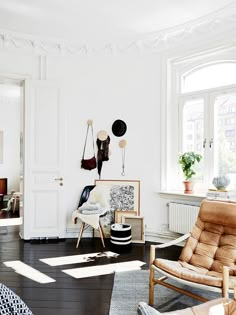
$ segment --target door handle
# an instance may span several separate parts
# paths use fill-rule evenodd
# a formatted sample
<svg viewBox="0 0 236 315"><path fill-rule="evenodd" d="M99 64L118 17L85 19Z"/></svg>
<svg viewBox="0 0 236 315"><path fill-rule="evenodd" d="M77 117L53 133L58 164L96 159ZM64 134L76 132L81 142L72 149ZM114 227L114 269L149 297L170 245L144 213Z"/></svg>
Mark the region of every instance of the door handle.
<svg viewBox="0 0 236 315"><path fill-rule="evenodd" d="M58 178L53 179L56 181L63 181L63 177L60 177Z"/></svg>
<svg viewBox="0 0 236 315"><path fill-rule="evenodd" d="M206 146L206 140L207 142L206 138L204 138L203 143L203 148L207 147Z"/></svg>
<svg viewBox="0 0 236 315"><path fill-rule="evenodd" d="M210 149L211 148L213 144L213 138L211 138L209 144Z"/></svg>

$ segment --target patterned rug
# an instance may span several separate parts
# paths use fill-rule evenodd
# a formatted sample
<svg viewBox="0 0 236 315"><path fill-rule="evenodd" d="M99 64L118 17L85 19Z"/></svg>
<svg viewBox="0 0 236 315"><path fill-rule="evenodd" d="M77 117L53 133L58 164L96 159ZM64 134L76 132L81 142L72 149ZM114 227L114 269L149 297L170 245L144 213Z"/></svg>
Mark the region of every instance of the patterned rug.
<svg viewBox="0 0 236 315"><path fill-rule="evenodd" d="M137 315L137 308L140 301L148 302L149 278L149 270L139 270L137 271L121 272L115 274L114 283L111 302L109 315ZM157 310L161 312L172 311L185 308L191 306L196 305L201 303L201 302L159 285L160 286L155 286L154 302L154 306ZM203 296L209 299L213 299L221 296L216 293L208 292L201 290L200 292L197 288L192 288L191 291ZM186 289L190 287L185 286Z"/></svg>

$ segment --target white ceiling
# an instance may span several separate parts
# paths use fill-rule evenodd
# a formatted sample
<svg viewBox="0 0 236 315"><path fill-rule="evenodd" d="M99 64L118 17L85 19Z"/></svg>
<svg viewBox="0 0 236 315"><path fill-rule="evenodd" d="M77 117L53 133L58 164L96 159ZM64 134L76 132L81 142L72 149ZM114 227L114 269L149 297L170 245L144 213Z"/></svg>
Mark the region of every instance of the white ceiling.
<svg viewBox="0 0 236 315"><path fill-rule="evenodd" d="M212 13L223 8L233 2L232 0L11 0L10 0L0 0L0 29L2 29L46 38L77 42L81 44L104 44L108 43L135 40L147 33L155 32L189 22Z"/></svg>

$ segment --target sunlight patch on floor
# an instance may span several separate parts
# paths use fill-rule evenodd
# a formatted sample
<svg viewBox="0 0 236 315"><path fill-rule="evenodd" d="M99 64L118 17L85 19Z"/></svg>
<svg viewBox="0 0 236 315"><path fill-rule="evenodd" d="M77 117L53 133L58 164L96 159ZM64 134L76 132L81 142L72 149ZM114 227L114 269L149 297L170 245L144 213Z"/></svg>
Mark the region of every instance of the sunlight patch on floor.
<svg viewBox="0 0 236 315"><path fill-rule="evenodd" d="M133 261L117 263L102 265L87 267L77 268L65 270L61 270L65 273L77 279L103 275L110 274L116 272L121 272L135 270L140 270L142 266L146 264L147 263L140 261L137 260Z"/></svg>
<svg viewBox="0 0 236 315"><path fill-rule="evenodd" d="M0 226L6 226L21 225L23 221L21 216L20 218L19 216L19 218L8 218L0 219Z"/></svg>
<svg viewBox="0 0 236 315"><path fill-rule="evenodd" d="M40 283L50 283L55 282L57 281L53 279L39 271L22 262L18 260L14 261L11 261L3 262L4 265L11 268L17 273L34 281Z"/></svg>
<svg viewBox="0 0 236 315"><path fill-rule="evenodd" d="M40 259L39 260L51 266L58 266L70 264L79 263L86 263L92 261L93 261L97 258L104 257L111 258L115 258L119 256L119 254L114 253L110 251L105 251L107 252L102 252L86 254L76 255L66 256L50 258Z"/></svg>

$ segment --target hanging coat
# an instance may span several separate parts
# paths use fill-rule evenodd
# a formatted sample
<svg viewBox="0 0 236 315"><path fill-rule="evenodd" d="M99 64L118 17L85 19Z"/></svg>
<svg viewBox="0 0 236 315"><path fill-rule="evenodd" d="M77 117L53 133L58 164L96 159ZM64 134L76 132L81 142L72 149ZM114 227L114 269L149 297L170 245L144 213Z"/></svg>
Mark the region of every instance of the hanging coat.
<svg viewBox="0 0 236 315"><path fill-rule="evenodd" d="M101 178L101 174L102 166L103 161L108 161L109 159L109 151L110 137L108 136L106 140L102 141L98 139L96 141L98 149L97 154L97 166L99 177L100 178Z"/></svg>

